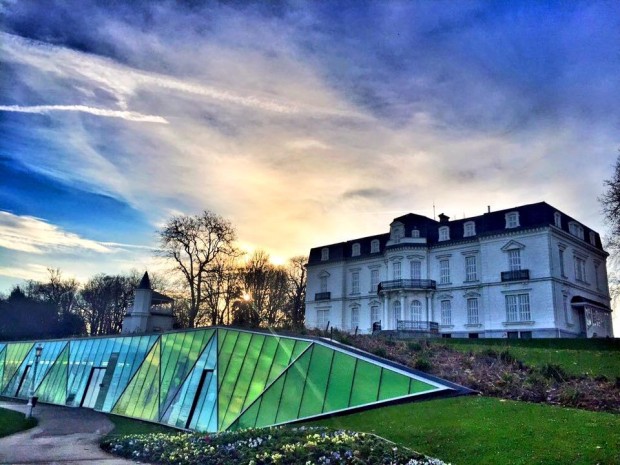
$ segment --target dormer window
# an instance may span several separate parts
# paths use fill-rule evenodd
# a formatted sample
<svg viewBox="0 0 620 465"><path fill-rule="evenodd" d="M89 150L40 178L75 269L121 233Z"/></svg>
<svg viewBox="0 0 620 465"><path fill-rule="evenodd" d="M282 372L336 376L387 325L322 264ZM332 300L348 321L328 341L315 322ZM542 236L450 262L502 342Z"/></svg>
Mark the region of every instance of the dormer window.
<svg viewBox="0 0 620 465"><path fill-rule="evenodd" d="M448 226L444 226L439 228L439 241L446 241L450 239L450 230Z"/></svg>
<svg viewBox="0 0 620 465"><path fill-rule="evenodd" d="M506 226L505 224L506 229L519 227L520 226L519 219L519 212L510 212L505 215Z"/></svg>
<svg viewBox="0 0 620 465"><path fill-rule="evenodd" d="M415 227L412 231L411 236L413 238L419 238L420 236L420 231L416 228Z"/></svg>
<svg viewBox="0 0 620 465"><path fill-rule="evenodd" d="M404 225L401 223L397 222L397 223L392 224L391 231L391 240L396 243L400 242L400 241L405 235Z"/></svg>
<svg viewBox="0 0 620 465"><path fill-rule="evenodd" d="M326 247L321 250L321 261L325 261L329 260L329 248Z"/></svg>
<svg viewBox="0 0 620 465"><path fill-rule="evenodd" d="M591 245L596 246L596 234L592 231L589 232L589 237Z"/></svg>
<svg viewBox="0 0 620 465"><path fill-rule="evenodd" d="M475 226L475 222L471 221L464 223L464 237L469 237L474 236L476 235Z"/></svg>
<svg viewBox="0 0 620 465"><path fill-rule="evenodd" d="M556 227L561 228L561 213L559 212L555 212L554 215L554 223Z"/></svg>
<svg viewBox="0 0 620 465"><path fill-rule="evenodd" d="M360 244L358 243L356 243L352 245L352 256L359 256L360 254Z"/></svg>
<svg viewBox="0 0 620 465"><path fill-rule="evenodd" d="M575 222L570 222L569 225L569 232L573 235L583 240L584 238L584 232L583 227L579 224Z"/></svg>
<svg viewBox="0 0 620 465"><path fill-rule="evenodd" d="M378 253L379 251L380 243L379 245L379 240L375 240L371 241L371 253Z"/></svg>

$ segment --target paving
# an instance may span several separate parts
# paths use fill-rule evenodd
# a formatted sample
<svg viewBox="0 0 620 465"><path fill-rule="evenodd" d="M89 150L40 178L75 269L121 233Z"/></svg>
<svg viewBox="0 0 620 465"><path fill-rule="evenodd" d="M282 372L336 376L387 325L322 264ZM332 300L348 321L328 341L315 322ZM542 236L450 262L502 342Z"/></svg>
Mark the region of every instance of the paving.
<svg viewBox="0 0 620 465"><path fill-rule="evenodd" d="M39 420L38 427L9 436L0 439L0 464L20 465L25 464L50 465L126 465L138 463L114 457L99 448L100 440L113 429L114 425L105 415L88 409L78 408L72 408L40 404L35 407L33 414ZM0 407L25 412L26 406L22 404L7 402L0 402Z"/></svg>

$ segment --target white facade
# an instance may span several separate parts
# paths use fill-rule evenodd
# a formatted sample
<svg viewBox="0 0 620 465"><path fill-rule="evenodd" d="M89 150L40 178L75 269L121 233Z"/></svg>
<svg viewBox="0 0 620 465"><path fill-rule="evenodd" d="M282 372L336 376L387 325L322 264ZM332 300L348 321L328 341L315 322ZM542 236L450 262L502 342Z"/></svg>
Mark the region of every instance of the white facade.
<svg viewBox="0 0 620 465"><path fill-rule="evenodd" d="M380 322L382 330L397 330L400 321L401 327L422 328L429 322L439 323L439 332L448 337L613 337L606 266L607 253L601 248L599 235L546 204L540 203L451 222L445 215L440 222L416 215L408 215L396 219L391 225L390 233L312 249L308 266L306 327L326 328L327 324L345 331L372 332L373 322Z"/></svg>

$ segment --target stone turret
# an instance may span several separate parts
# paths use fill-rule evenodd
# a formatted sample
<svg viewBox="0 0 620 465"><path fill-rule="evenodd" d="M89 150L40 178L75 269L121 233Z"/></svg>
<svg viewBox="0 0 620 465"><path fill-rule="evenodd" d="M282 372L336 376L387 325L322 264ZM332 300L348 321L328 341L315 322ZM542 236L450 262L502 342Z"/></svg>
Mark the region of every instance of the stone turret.
<svg viewBox="0 0 620 465"><path fill-rule="evenodd" d="M152 290L148 272L145 272L138 287L135 289L134 301L133 305L124 318L122 328L122 333L127 334L159 332L172 330L173 324L173 317L172 313L173 299L169 297Z"/></svg>

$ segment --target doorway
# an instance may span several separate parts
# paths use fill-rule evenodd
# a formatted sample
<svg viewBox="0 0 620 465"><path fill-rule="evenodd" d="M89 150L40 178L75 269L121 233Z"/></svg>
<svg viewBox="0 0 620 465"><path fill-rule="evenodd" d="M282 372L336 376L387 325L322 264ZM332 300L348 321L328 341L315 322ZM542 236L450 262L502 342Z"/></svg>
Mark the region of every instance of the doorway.
<svg viewBox="0 0 620 465"><path fill-rule="evenodd" d="M106 369L105 367L93 367L89 376L87 387L80 406L87 408L94 408L101 388Z"/></svg>
<svg viewBox="0 0 620 465"><path fill-rule="evenodd" d="M204 369L202 373L197 387L195 396L191 406L190 412L185 426L186 429L189 429L195 414L197 410L202 410L202 405L200 409L197 409L198 403L204 404L204 399L207 395L208 388L214 371L213 369Z"/></svg>

